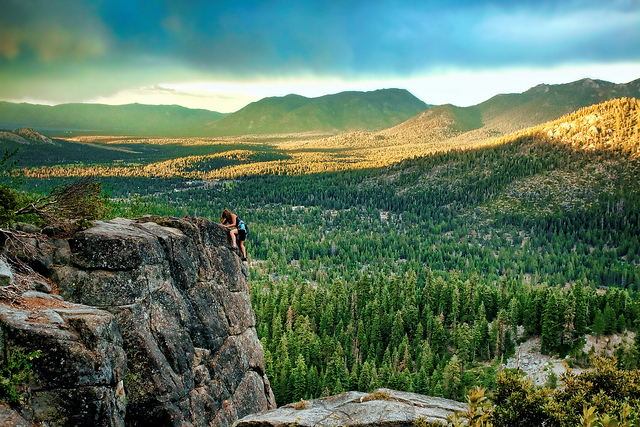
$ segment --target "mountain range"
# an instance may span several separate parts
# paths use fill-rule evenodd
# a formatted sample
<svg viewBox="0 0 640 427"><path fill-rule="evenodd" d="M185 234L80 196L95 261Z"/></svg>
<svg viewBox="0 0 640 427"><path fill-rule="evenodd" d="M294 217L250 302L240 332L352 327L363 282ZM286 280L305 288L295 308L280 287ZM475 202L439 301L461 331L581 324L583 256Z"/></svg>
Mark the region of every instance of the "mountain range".
<svg viewBox="0 0 640 427"><path fill-rule="evenodd" d="M553 120L584 107L621 97L640 98L640 79L624 84L616 84L600 80L583 79L572 83L553 85L541 84L519 94L499 94L475 106L465 107L458 107L448 104L431 108L404 122L383 132L384 135L409 140L420 140L424 142L438 142L449 139L464 139L466 145L504 135Z"/></svg>
<svg viewBox="0 0 640 427"><path fill-rule="evenodd" d="M178 106L157 106L134 104L115 106L95 104L67 104L49 106L0 102L0 128L9 129L27 127L51 134L95 134L182 137L311 132L334 133L358 130L377 131L400 123L430 107L404 89L384 89L371 92L346 92L314 98L292 95L265 98L250 104L233 114L224 114L200 109L196 110Z"/></svg>
<svg viewBox="0 0 640 427"><path fill-rule="evenodd" d="M398 124L431 107L404 89L384 89L370 92L345 92L313 98L308 98L298 95L288 95L284 97L269 97L250 104L240 110L206 126L209 134L233 135L313 132L332 133L355 131L378 131Z"/></svg>
<svg viewBox="0 0 640 427"><path fill-rule="evenodd" d="M95 104L65 104L53 106L0 102L0 129L29 127L50 135L93 134L182 137L199 136L264 135L268 134L303 133L336 134L355 131L382 132L385 136L430 142L454 138L464 133L465 142L485 140L549 121L583 107L619 97L640 97L640 79L624 84L617 84L600 80L584 79L572 83L553 85L542 84L518 94L499 94L475 106L459 107L450 104L435 106L426 104L404 89L385 89L368 92L345 92L313 98L293 94L282 97L269 97L252 103L234 113L226 114L177 106L157 106L134 104L115 106Z"/></svg>

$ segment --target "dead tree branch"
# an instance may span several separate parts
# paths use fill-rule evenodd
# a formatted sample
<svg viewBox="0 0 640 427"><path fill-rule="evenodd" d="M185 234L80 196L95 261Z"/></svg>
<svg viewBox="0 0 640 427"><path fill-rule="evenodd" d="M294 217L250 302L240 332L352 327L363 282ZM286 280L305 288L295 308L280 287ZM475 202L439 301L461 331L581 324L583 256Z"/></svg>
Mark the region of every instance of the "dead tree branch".
<svg viewBox="0 0 640 427"><path fill-rule="evenodd" d="M49 224L53 224L61 222L65 220L72 220L85 219L89 220L99 218L103 212L104 206L100 198L101 188L101 184L91 179L83 179L70 184L54 188L48 196L42 197L22 208L14 212L14 215L25 215L34 214L40 217Z"/></svg>

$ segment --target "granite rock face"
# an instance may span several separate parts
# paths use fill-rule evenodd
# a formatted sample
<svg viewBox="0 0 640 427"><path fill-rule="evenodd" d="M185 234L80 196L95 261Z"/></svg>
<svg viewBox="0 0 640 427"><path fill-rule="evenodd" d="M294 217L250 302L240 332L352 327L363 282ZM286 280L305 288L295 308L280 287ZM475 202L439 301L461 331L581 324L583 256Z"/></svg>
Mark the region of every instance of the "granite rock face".
<svg viewBox="0 0 640 427"><path fill-rule="evenodd" d="M0 324L6 340L28 349L41 348L46 356L35 361L31 405L25 411L31 420L52 425L209 426L228 426L248 414L275 408L275 402L264 368L263 351L257 336L244 267L237 253L230 251L228 230L202 217L193 219L145 217L137 220L118 219L96 223L92 228L76 232L68 239L50 238L39 255L39 270L47 273L60 296L30 291L50 299L46 307L35 310L0 304ZM42 320L33 325L33 316L41 316Z"/></svg>
<svg viewBox="0 0 640 427"><path fill-rule="evenodd" d="M247 416L235 423L233 427L287 427L291 425L306 427L316 426L405 427L415 426L417 420L429 423L440 423L447 426L447 417L458 411L465 411L469 409L466 404L452 400L387 389L378 389L371 393L357 392L348 392L334 396L286 405L277 409Z"/></svg>
<svg viewBox="0 0 640 427"><path fill-rule="evenodd" d="M2 353L11 352L16 345L31 351L38 350L42 352L42 356L34 361L35 374L30 387L30 400L25 416L36 422L46 421L54 425L83 425L124 426L125 402L124 386L126 359L118 326L113 315L105 311L86 306L64 302L49 295L34 291L29 291L22 295L22 304L15 306L0 304L0 326L2 330Z"/></svg>

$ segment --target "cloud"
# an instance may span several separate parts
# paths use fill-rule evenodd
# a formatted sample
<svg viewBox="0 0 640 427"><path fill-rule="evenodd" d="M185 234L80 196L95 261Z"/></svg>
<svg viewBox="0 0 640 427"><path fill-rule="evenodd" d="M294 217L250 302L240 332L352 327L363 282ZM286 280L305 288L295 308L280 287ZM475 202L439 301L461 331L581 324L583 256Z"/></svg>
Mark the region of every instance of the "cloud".
<svg viewBox="0 0 640 427"><path fill-rule="evenodd" d="M188 64L207 72L249 75L293 73L310 70L319 73L389 73L407 75L437 66L483 66L492 62L502 65L569 60L613 54L620 59L637 57L640 49L640 8L637 0L615 1L604 4L593 1L527 1L521 2L489 1L372 1L332 2L300 0L293 4L281 1L185 1L118 0L95 2L84 0L8 0L0 22L0 53L6 60L71 61L121 61L136 67L139 57L162 58Z"/></svg>
<svg viewBox="0 0 640 427"><path fill-rule="evenodd" d="M351 81L366 80L402 79L441 74L448 70L485 70L524 67L558 67L569 64L637 61L640 57L640 2L636 0L614 0L604 3L593 0L526 0L522 1L422 0L354 0L349 2L261 0L184 1L180 0L4 0L0 19L0 99L40 98L67 102L98 98L158 85L167 89L166 82L219 81L269 79L292 79L302 76L316 76L319 80L337 78Z"/></svg>
<svg viewBox="0 0 640 427"><path fill-rule="evenodd" d="M640 59L640 8L614 8L603 4L602 8L579 9L575 7L550 10L522 10L500 11L481 20L473 30L477 42L487 54L487 59L504 63L508 62L526 64L559 64L583 60L604 59ZM492 45L496 47L492 50L485 47Z"/></svg>
<svg viewBox="0 0 640 427"><path fill-rule="evenodd" d="M0 57L12 61L30 60L48 62L59 60L82 60L99 56L109 51L109 31L86 3L80 0L58 0L54 2L41 0L5 0L3 4L0 22Z"/></svg>

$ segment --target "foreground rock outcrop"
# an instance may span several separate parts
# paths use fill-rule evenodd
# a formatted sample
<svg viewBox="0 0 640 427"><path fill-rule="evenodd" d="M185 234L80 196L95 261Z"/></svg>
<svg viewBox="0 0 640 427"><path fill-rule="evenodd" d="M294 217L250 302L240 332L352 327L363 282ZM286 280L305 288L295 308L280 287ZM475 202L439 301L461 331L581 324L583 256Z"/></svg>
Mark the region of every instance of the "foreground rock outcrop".
<svg viewBox="0 0 640 427"><path fill-rule="evenodd" d="M0 302L0 350L5 352L15 347L26 351L41 350L43 355L33 361L34 375L30 385L30 397L19 414L34 423L44 422L49 425L156 426L228 426L245 415L274 408L275 402L264 368L263 351L257 336L244 268L237 254L228 249L228 231L213 222L199 218L191 219L146 217L138 220L118 219L97 223L91 228L60 236L60 230L44 230L50 238L32 239L34 249L28 258L34 269L49 279L37 282L19 278L4 288Z"/></svg>
<svg viewBox="0 0 640 427"><path fill-rule="evenodd" d="M290 404L277 409L261 413L249 415L237 422L233 427L287 427L291 425L309 427L313 426L408 427L415 426L417 421L428 423L439 423L446 425L447 416L452 416L455 412L468 410L468 406L463 403L447 399L385 389L378 389L371 393L355 392L348 392L335 396Z"/></svg>

